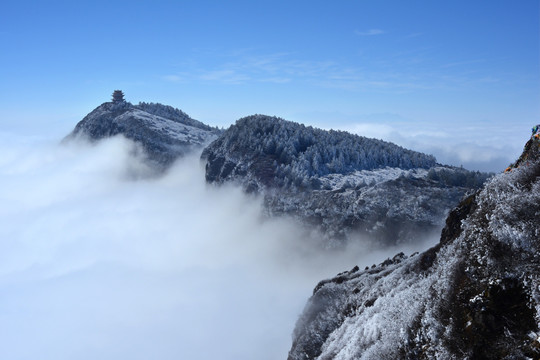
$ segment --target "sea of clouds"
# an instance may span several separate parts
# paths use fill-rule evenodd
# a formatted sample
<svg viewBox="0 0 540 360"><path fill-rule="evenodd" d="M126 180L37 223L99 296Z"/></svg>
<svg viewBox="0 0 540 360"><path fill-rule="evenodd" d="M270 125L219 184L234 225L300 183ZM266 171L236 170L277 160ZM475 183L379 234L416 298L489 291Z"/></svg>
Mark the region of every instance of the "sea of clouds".
<svg viewBox="0 0 540 360"><path fill-rule="evenodd" d="M291 334L297 319L317 282L357 265L364 266L378 263L402 250L408 253L426 248L426 243L403 249L378 249L368 242L359 242L341 250L321 250L317 234L310 234L288 219L264 219L259 199L247 196L233 186L216 187L205 184L203 167L197 154L180 161L164 175L156 176L146 165L134 144L120 137L93 144L78 142L60 144L58 140L0 134L0 359L236 359L285 359L291 344Z"/></svg>
<svg viewBox="0 0 540 360"><path fill-rule="evenodd" d="M499 173L518 158L522 151L524 146L530 135L529 125L520 124L504 125L480 124L470 125L449 123L442 126L434 124L416 123L402 120L391 123L382 124L371 122L357 123L346 128L347 131L360 135L389 141L404 147L425 153L434 155L438 163L455 166L462 166L468 170Z"/></svg>

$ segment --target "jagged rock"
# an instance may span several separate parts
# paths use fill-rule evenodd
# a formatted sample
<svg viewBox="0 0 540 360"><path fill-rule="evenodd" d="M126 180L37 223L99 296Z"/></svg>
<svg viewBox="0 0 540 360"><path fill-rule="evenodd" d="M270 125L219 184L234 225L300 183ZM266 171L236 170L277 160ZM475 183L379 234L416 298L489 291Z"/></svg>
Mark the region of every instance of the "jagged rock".
<svg viewBox="0 0 540 360"><path fill-rule="evenodd" d="M490 180L483 189L463 200L449 215L439 244L421 254L409 257L399 256L400 262L388 261L363 271L347 272L318 284L295 328L288 360L316 359L540 359L540 141L532 138L526 145L523 154L512 170Z"/></svg>
<svg viewBox="0 0 540 360"><path fill-rule="evenodd" d="M81 137L94 141L113 136L122 135L128 139L132 140L142 147L150 162L158 169L164 169L170 165L179 157L195 149L199 149L218 137L221 132L219 129L211 127L191 118L180 110L160 104L148 103L141 103L134 105L123 100L103 103L83 118L65 139L70 139Z"/></svg>
<svg viewBox="0 0 540 360"><path fill-rule="evenodd" d="M290 216L313 228L319 228L327 237L329 246L341 245L344 240L364 234L384 244L418 241L421 235L441 230L448 211L457 204L464 194L482 185L488 175L457 168L439 165L433 156L411 151L390 143L338 131L326 131L263 115L254 115L239 120L203 151L202 158L206 163L206 180L211 183L233 182L242 185L246 192L263 194L265 209L270 216Z"/></svg>

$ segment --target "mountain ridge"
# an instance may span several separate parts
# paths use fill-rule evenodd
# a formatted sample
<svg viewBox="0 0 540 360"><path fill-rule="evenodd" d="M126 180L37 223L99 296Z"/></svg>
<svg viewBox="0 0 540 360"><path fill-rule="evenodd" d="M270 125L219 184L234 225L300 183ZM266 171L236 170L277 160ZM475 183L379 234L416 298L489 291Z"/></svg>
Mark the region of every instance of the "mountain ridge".
<svg viewBox="0 0 540 360"><path fill-rule="evenodd" d="M263 198L263 208L267 217L291 217L308 229L323 233L323 247L339 247L351 241L365 241L368 237L382 246L423 241L431 233L440 231L448 211L457 204L463 195L477 188L486 180L488 174L438 164L433 156L407 149L392 143L334 130L328 131L266 115L253 115L242 118L223 131L193 119L182 111L166 105L142 102L137 105L124 101L122 91L114 92L113 101L101 104L80 121L66 139L81 137L95 141L112 136L121 135L133 141L143 149L147 160L159 173L171 166L175 160L198 149L202 151L201 159L205 164L206 183L215 184L233 183L242 187L245 192L257 194Z"/></svg>
<svg viewBox="0 0 540 360"><path fill-rule="evenodd" d="M291 172L297 185L305 185L302 178L332 174L345 174L357 170L370 170L387 167L398 167L403 169L420 168L430 168L437 163L433 156L406 149L395 144L340 131L332 130L328 131L285 120L279 117L256 114L239 119L218 139L206 148L202 155L202 159L207 159L211 163L219 156L233 158L250 156L252 161L260 161L259 157L268 157L273 163L276 172L273 179L267 179L263 176L258 176L263 185L266 180L279 187L292 185L280 183L280 178L284 176L283 172ZM211 164L207 176L207 181L220 182L229 175L227 170L219 174ZM246 169L231 169L231 175L238 171L242 175ZM220 154L218 150L224 150L227 154Z"/></svg>
<svg viewBox="0 0 540 360"><path fill-rule="evenodd" d="M448 211L457 204L463 195L481 185L488 178L487 174L437 164L433 156L406 149L391 143L338 131L325 131L275 117L262 115L253 115L238 120L217 139L204 149L201 158L206 164L206 181L213 184L234 183L243 187L246 192L263 195L266 212L271 216L292 216L309 227L321 230L327 238L327 246L337 246L351 239L367 236L374 238L383 245L415 241L423 234L441 229Z"/></svg>

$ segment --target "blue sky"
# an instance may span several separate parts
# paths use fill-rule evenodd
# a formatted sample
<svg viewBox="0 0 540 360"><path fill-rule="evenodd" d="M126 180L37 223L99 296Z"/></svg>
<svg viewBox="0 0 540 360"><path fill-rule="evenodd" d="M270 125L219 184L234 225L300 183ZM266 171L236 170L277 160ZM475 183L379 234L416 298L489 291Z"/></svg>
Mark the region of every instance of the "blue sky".
<svg viewBox="0 0 540 360"><path fill-rule="evenodd" d="M472 168L497 170L519 153L532 125L540 122L540 2L535 0L509 1L124 1L7 1L2 2L0 14L0 39L2 46L0 61L0 132L58 135L67 132L85 115L99 104L109 100L113 89L122 89L130 102L153 101L175 106L205 123L226 127L240 117L255 113L269 114L320 127L347 130L396 142L401 145L433 153L443 162L466 165Z"/></svg>

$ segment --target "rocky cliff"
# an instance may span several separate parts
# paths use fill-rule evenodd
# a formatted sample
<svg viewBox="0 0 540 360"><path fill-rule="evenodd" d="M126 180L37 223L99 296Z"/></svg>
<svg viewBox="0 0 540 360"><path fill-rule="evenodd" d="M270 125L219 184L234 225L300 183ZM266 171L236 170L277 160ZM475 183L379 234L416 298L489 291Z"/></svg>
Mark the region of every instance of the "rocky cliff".
<svg viewBox="0 0 540 360"><path fill-rule="evenodd" d="M408 256L400 254L382 263L361 270L357 267L318 284L296 325L289 360L314 359L540 359L540 141L533 137L526 145L522 156L508 171L489 180L485 187L462 201L449 215L438 245L422 253Z"/></svg>

